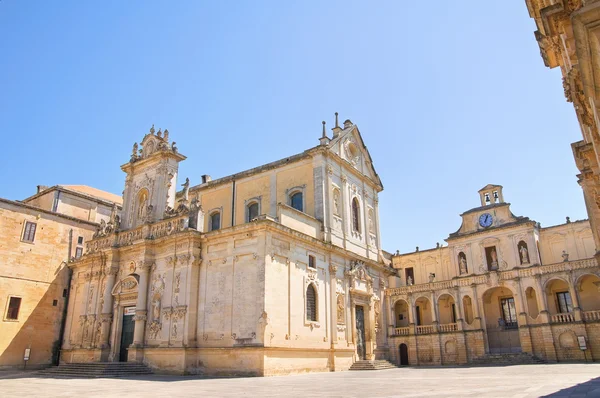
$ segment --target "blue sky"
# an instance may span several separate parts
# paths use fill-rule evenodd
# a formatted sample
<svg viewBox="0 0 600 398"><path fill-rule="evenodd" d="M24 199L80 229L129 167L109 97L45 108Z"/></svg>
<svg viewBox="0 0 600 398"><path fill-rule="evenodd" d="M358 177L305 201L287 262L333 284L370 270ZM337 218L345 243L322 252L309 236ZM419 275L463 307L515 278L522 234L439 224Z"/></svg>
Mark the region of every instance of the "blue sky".
<svg viewBox="0 0 600 398"><path fill-rule="evenodd" d="M133 142L139 141L152 125L169 130L180 151L189 157L180 167L180 175L198 184L203 173L221 177L291 155L318 144L323 119L333 128L333 113L339 111L341 120L349 118L358 125L386 190L380 196L381 231L384 249L391 251L433 247L461 226L459 213L479 205L477 190L489 183L501 184L515 214L528 216L546 226L587 217L569 143L582 139L573 108L564 98L559 70L544 67L534 36L535 24L528 15L524 0L496 2L320 1L44 1L1 0L0 5L0 125L4 149L0 164L0 197L19 200L35 193L35 185L85 184L116 193L123 190L124 175L118 166L128 161Z"/></svg>

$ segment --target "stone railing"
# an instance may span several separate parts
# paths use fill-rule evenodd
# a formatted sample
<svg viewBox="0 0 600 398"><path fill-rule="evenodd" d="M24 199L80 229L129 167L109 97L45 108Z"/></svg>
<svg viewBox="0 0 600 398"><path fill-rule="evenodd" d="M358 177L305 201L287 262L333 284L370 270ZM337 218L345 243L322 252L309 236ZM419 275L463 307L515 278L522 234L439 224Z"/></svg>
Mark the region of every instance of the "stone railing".
<svg viewBox="0 0 600 398"><path fill-rule="evenodd" d="M451 323L447 324L440 324L439 327L440 332L453 332L458 330L458 328L457 323Z"/></svg>
<svg viewBox="0 0 600 398"><path fill-rule="evenodd" d="M416 334L429 334L434 333L434 326L432 325L418 325L420 326L416 326Z"/></svg>
<svg viewBox="0 0 600 398"><path fill-rule="evenodd" d="M583 312L583 319L588 322L591 321L600 321L600 310L597 310L593 311L587 311Z"/></svg>
<svg viewBox="0 0 600 398"><path fill-rule="evenodd" d="M507 280L545 274L562 272L579 269L592 268L599 266L595 258L589 259L577 260L573 261L544 265L533 266L528 268L516 268L504 271L494 271L479 275L473 275L462 277L457 277L447 281L433 282L387 289L385 294L389 296L404 295L414 293L469 286L475 284L486 284L490 278L490 274L497 272L498 280Z"/></svg>
<svg viewBox="0 0 600 398"><path fill-rule="evenodd" d="M188 229L189 217L186 215L158 221L157 223L143 225L133 229L114 232L104 236L98 237L86 242L86 254L90 254L100 250L115 247L127 246L146 239L156 239L176 233L181 232Z"/></svg>
<svg viewBox="0 0 600 398"><path fill-rule="evenodd" d="M567 323L574 322L575 318L573 313L561 313L557 314L551 315L551 322L554 323Z"/></svg>
<svg viewBox="0 0 600 398"><path fill-rule="evenodd" d="M392 332L394 336L400 336L409 335L410 329L410 327L408 326L406 327L397 327L392 329Z"/></svg>

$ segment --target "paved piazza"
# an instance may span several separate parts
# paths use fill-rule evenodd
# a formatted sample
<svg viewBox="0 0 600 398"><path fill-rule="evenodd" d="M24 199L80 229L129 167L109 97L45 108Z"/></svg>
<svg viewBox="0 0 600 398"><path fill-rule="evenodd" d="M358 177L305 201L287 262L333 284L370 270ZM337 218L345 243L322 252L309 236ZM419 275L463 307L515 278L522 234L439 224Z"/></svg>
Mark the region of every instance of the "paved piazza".
<svg viewBox="0 0 600 398"><path fill-rule="evenodd" d="M548 396L564 397L600 397L600 364L585 364L526 365L502 367L411 368L376 371L354 371L331 373L321 373L261 378L208 378L165 376L140 377L123 379L58 379L38 378L31 373L0 372L0 397L76 396L81 397L97 397L118 396L137 397L160 396L237 397L375 397L489 397L518 398Z"/></svg>

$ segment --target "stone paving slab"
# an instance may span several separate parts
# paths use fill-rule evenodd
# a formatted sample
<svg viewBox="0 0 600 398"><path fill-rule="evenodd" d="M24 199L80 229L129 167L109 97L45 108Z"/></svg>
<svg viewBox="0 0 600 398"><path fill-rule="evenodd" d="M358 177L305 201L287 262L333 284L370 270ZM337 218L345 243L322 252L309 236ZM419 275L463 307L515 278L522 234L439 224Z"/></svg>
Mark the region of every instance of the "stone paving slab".
<svg viewBox="0 0 600 398"><path fill-rule="evenodd" d="M262 378L208 378L154 375L114 379L87 379L41 378L30 372L17 372L0 377L0 397L82 397L168 397L172 396L185 397L304 397L410 397L485 397L524 398L545 396L558 397L600 397L600 364L591 364L571 364L525 365L498 367L402 368L377 371L354 371L330 373L320 373Z"/></svg>

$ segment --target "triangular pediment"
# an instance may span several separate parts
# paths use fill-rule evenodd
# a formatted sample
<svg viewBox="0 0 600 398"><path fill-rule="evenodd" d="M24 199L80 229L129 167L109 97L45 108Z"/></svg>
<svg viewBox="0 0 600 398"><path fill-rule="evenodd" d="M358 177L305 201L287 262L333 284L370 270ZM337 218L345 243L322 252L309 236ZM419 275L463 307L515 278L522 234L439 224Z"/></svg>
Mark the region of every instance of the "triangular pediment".
<svg viewBox="0 0 600 398"><path fill-rule="evenodd" d="M345 126L333 140L329 144L329 150L337 155L370 180L375 184L383 188L380 178L374 168L373 161L357 126L346 121Z"/></svg>

